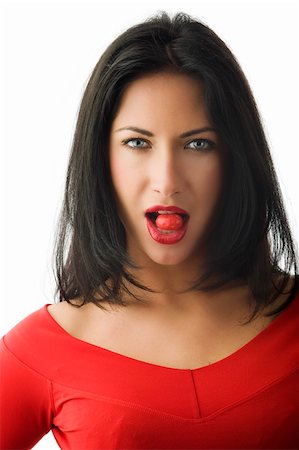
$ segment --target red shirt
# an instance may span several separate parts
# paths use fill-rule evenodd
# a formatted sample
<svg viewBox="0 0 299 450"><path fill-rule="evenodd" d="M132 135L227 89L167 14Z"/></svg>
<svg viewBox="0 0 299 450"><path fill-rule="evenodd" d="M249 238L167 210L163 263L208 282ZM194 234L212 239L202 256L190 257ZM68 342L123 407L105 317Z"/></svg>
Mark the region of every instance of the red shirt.
<svg viewBox="0 0 299 450"><path fill-rule="evenodd" d="M80 340L71 336L52 318L45 305L22 320L1 339L1 406L1 449L19 449L32 448L50 429L62 449L227 449L299 449L299 293L291 304L261 332L249 342L229 356L213 364L193 370L170 368L134 359ZM165 342L160 345L172 345Z"/></svg>

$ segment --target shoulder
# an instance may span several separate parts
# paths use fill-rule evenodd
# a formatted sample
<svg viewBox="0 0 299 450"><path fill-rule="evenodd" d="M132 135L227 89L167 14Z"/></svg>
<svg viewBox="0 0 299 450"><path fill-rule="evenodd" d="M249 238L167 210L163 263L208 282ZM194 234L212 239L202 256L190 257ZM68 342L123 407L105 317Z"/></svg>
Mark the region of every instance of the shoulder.
<svg viewBox="0 0 299 450"><path fill-rule="evenodd" d="M78 332L85 327L85 305L81 308L72 305L65 301L60 303L47 304L38 310L30 314L17 324L3 336L3 345L7 351L14 355L19 361L40 374L51 379L55 379L57 367L62 367L73 352L70 350L76 342L70 339L67 333L76 336Z"/></svg>
<svg viewBox="0 0 299 450"><path fill-rule="evenodd" d="M54 332L46 310L46 304L44 306L25 317L6 333L2 338L2 349L5 350L6 356L8 353L11 355L22 364L31 370L43 375L47 372L42 369L49 364L50 358L51 346L56 344L55 340L53 340Z"/></svg>
<svg viewBox="0 0 299 450"><path fill-rule="evenodd" d="M79 307L81 303L76 299L77 300L72 300L72 304L68 303L67 301L63 301L58 303L53 303L47 306L48 313L49 311L51 315L51 316L55 318L56 316L58 317L66 315L64 314L69 314L74 308L79 309ZM83 305L80 309L84 307ZM77 305L75 306L72 305Z"/></svg>
<svg viewBox="0 0 299 450"><path fill-rule="evenodd" d="M54 319L59 321L70 320L81 320L86 317L87 318L90 314L96 311L105 312L102 308L96 308L93 302L83 303L82 299L78 298L74 298L69 301L70 302L64 301L58 303L54 303L47 306L47 310ZM111 305L107 302L101 302L101 304L108 311L106 312L113 311L113 305Z"/></svg>
<svg viewBox="0 0 299 450"><path fill-rule="evenodd" d="M86 335L92 327L98 330L101 328L102 321L106 321L107 316L103 310L92 303L83 304L81 299L76 298L70 300L71 303L64 301L46 306L49 314L50 314L57 324L61 327L69 334L75 337L81 337ZM106 304L104 304L105 308L109 309Z"/></svg>
<svg viewBox="0 0 299 450"><path fill-rule="evenodd" d="M52 317L62 328L72 334L72 330L77 329L80 325L84 319L88 305L79 306L83 303L78 299L72 299L70 303L66 301L61 302L52 304L47 306L48 312Z"/></svg>
<svg viewBox="0 0 299 450"><path fill-rule="evenodd" d="M22 341L26 336L30 336L39 330L43 328L46 315L46 306L44 306L32 312L26 316L10 329L5 335L6 339L14 338L14 339Z"/></svg>

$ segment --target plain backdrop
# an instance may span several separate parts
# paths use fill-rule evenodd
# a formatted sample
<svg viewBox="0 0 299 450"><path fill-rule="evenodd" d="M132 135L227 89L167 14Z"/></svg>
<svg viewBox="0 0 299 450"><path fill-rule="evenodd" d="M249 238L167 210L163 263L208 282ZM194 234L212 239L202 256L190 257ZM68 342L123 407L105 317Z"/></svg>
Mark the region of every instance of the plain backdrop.
<svg viewBox="0 0 299 450"><path fill-rule="evenodd" d="M9 1L1 1L1 234L1 312L0 335L4 334L24 317L48 303L54 303L54 280L52 266L52 256L55 227L61 205L67 166L79 105L89 77L100 56L113 39L128 28L160 10L164 10L172 14L181 11L191 14L210 26L229 46L239 61L250 83L262 117L282 191L292 231L297 243L299 232L298 170L299 86L299 19L298 2L289 0L240 0L236 1L220 0L178 1L174 0L128 1L42 1ZM58 448L50 432L35 447L44 450Z"/></svg>

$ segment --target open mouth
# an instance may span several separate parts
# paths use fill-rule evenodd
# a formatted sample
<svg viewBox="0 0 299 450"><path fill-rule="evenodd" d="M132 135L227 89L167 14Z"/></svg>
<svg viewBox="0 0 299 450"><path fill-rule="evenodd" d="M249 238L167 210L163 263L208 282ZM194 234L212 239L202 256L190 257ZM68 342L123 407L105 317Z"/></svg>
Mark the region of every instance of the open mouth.
<svg viewBox="0 0 299 450"><path fill-rule="evenodd" d="M152 239L158 243L168 245L172 244L176 244L182 240L187 233L188 223L190 216L187 214L172 212L165 213L154 212L149 212L145 214L147 222L147 229Z"/></svg>

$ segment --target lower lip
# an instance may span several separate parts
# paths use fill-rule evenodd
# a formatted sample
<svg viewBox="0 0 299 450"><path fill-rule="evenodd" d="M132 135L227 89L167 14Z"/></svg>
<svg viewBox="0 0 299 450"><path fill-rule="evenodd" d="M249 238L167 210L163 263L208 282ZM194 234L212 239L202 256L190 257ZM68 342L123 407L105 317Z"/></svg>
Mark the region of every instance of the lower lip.
<svg viewBox="0 0 299 450"><path fill-rule="evenodd" d="M183 227L178 230L174 230L170 233L169 234L165 234L159 231L148 217L146 217L148 230L151 236L156 242L167 245L176 243L183 239L183 238L186 233L188 226L188 220L184 223Z"/></svg>

